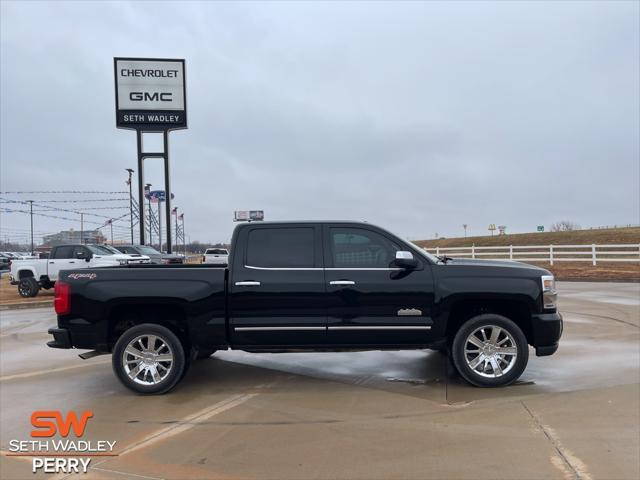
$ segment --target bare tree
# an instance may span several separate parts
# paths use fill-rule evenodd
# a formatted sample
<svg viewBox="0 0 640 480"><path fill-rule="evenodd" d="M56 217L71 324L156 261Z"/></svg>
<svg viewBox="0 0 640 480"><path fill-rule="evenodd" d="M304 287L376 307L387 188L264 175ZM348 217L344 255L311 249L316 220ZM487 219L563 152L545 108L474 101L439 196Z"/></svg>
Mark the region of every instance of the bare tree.
<svg viewBox="0 0 640 480"><path fill-rule="evenodd" d="M580 229L580 225L575 222L567 220L561 220L563 221L556 222L551 225L551 231L553 232L572 231Z"/></svg>

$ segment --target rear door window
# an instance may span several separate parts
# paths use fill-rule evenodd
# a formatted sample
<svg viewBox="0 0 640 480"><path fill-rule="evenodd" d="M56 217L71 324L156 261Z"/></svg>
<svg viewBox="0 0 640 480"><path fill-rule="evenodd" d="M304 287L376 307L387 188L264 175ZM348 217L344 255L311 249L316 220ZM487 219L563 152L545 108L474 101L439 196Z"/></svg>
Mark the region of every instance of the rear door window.
<svg viewBox="0 0 640 480"><path fill-rule="evenodd" d="M250 231L248 235L246 258L246 266L269 268L314 268L314 256L315 242L314 227L296 227L294 228L259 228Z"/></svg>
<svg viewBox="0 0 640 480"><path fill-rule="evenodd" d="M73 255L74 246L61 246L57 247L54 253L53 258L56 259L69 259L74 258Z"/></svg>

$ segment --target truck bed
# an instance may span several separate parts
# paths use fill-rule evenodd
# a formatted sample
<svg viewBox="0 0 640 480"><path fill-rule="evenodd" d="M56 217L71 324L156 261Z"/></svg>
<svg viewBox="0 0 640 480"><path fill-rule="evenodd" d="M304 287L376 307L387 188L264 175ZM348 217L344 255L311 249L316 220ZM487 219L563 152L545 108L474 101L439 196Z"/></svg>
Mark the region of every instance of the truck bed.
<svg viewBox="0 0 640 480"><path fill-rule="evenodd" d="M208 345L226 345L226 303L225 299L227 271L224 267L212 265L166 265L142 265L61 271L60 280L70 285L72 296L71 307L68 314L59 316L59 328L71 327L73 338L68 339L74 347L109 350L115 332L138 318L145 318L179 326L193 345L204 343Z"/></svg>

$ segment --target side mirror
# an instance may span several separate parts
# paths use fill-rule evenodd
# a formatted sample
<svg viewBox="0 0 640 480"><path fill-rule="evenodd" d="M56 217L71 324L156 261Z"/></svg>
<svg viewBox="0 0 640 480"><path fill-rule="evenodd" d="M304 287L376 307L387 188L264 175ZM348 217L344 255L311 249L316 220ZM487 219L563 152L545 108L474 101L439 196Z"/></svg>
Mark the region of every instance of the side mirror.
<svg viewBox="0 0 640 480"><path fill-rule="evenodd" d="M396 253L395 264L401 268L410 269L416 268L418 265L418 261L414 257L412 253L408 251L397 251Z"/></svg>

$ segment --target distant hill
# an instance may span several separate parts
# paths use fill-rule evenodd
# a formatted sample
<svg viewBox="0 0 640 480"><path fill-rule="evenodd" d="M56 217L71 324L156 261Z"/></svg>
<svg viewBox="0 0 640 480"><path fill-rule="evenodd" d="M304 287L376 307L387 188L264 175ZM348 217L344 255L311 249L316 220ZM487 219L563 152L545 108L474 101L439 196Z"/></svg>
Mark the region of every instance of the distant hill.
<svg viewBox="0 0 640 480"><path fill-rule="evenodd" d="M441 247L488 246L527 245L572 245L607 244L640 244L640 227L631 227L629 228L595 229L591 229L562 232L536 232L520 234L515 234L451 238L432 240L420 240L412 242L420 246L432 248Z"/></svg>

